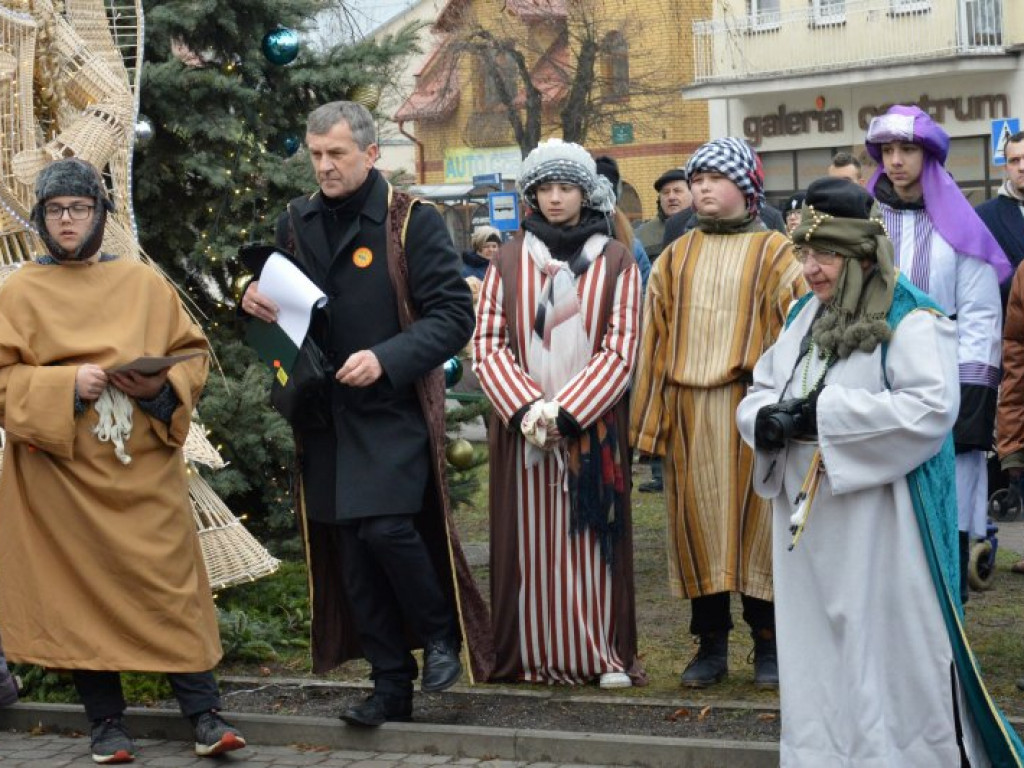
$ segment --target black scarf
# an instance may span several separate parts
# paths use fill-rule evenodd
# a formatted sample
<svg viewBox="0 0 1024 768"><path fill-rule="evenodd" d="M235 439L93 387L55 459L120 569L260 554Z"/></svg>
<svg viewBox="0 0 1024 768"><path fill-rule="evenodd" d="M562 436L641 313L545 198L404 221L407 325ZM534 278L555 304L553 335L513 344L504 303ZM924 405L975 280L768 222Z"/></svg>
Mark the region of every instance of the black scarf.
<svg viewBox="0 0 1024 768"><path fill-rule="evenodd" d="M373 187L380 175L376 168L371 168L367 177L361 185L351 194L345 197L331 198L321 193L320 198L321 211L325 214L321 217L330 249L330 254L334 253L338 245L342 233L347 225L358 217L362 211Z"/></svg>
<svg viewBox="0 0 1024 768"><path fill-rule="evenodd" d="M597 211L583 207L580 221L576 225L565 227L551 224L538 212L531 213L523 223L523 228L538 237L548 248L553 258L568 263L574 274L578 274L574 265L582 251L583 246L593 234L603 234L611 236L611 225L608 217Z"/></svg>
<svg viewBox="0 0 1024 768"><path fill-rule="evenodd" d="M881 203L898 210L921 210L925 209L923 197L916 201L906 201L898 196L891 181L887 176L883 174L878 179L875 185L874 192L875 199Z"/></svg>

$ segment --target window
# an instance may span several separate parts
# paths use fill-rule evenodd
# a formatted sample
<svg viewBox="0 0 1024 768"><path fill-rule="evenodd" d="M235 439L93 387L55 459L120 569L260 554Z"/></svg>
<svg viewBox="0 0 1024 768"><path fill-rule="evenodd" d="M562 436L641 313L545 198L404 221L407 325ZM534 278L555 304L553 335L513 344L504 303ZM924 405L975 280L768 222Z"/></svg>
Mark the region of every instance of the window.
<svg viewBox="0 0 1024 768"><path fill-rule="evenodd" d="M606 35L603 42L603 68L604 94L606 98L614 100L625 100L629 98L630 85L629 62L629 46L625 38L621 33L614 31Z"/></svg>
<svg viewBox="0 0 1024 768"><path fill-rule="evenodd" d="M490 57L485 55L480 57L479 64L482 70L482 75L479 79L483 84L483 90L481 107L486 110L507 106L502 96L502 92L498 85L499 78L504 87L504 92L513 100L518 93L518 69L514 58L509 51L495 51L493 55L493 66L489 61Z"/></svg>
<svg viewBox="0 0 1024 768"><path fill-rule="evenodd" d="M780 7L780 0L747 0L751 26L755 28L775 28L779 27L781 22Z"/></svg>
<svg viewBox="0 0 1024 768"><path fill-rule="evenodd" d="M965 0L962 7L961 28L965 28L966 34L966 40L962 40L967 46L976 47L1001 46L1003 42L1002 0Z"/></svg>
<svg viewBox="0 0 1024 768"><path fill-rule="evenodd" d="M815 25L821 25L840 24L845 22L845 0L814 0L813 7L814 21Z"/></svg>
<svg viewBox="0 0 1024 768"><path fill-rule="evenodd" d="M931 0L890 0L890 13L893 15L908 13L917 13L929 11L931 8Z"/></svg>

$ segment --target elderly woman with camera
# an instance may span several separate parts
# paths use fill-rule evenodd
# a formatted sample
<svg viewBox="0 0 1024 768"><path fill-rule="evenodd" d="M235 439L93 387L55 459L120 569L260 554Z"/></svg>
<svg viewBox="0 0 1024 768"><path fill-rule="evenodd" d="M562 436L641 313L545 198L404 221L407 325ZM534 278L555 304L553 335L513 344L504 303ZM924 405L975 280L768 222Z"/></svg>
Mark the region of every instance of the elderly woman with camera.
<svg viewBox="0 0 1024 768"><path fill-rule="evenodd" d="M743 439L755 447L754 491L773 500L773 544L782 721L781 763L784 767L838 765L849 767L1018 765L1021 744L985 691L963 632L958 587L957 516L953 449L950 434L959 406L956 327L929 298L893 269L893 250L873 199L858 186L827 177L809 186L800 224L791 234L811 292L792 307L785 331L755 366L753 386L736 411Z"/></svg>

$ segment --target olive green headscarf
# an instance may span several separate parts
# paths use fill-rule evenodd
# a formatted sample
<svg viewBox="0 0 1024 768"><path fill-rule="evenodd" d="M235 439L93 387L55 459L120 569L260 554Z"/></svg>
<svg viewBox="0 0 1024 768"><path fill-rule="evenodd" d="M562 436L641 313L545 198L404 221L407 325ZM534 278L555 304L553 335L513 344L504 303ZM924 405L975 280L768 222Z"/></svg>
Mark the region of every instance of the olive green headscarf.
<svg viewBox="0 0 1024 768"><path fill-rule="evenodd" d="M857 350L868 353L892 336L886 320L892 301L896 278L893 246L886 233L879 209L873 198L858 185L840 178L823 178L812 183L807 191L800 223L791 236L795 246L806 245L821 251L834 251L846 258L832 298L812 327L811 337L824 357L832 354L844 359ZM872 262L868 269L861 268L862 259Z"/></svg>

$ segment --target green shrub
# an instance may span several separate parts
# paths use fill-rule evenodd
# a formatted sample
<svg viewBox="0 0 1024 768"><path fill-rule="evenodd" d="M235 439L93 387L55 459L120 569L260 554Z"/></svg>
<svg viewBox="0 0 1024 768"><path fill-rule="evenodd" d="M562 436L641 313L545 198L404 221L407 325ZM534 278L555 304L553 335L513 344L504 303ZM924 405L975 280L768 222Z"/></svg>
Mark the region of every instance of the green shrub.
<svg viewBox="0 0 1024 768"><path fill-rule="evenodd" d="M310 618L305 563L286 560L275 574L253 582L237 586L218 594L217 604L222 646L225 654L224 661L245 663L271 661L294 650L309 648Z"/></svg>

